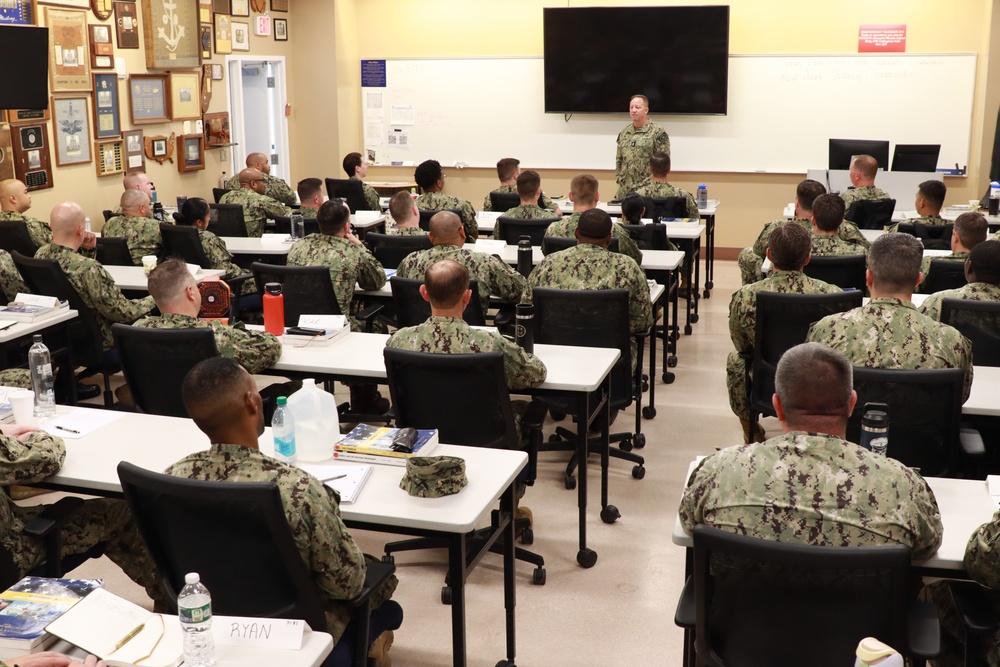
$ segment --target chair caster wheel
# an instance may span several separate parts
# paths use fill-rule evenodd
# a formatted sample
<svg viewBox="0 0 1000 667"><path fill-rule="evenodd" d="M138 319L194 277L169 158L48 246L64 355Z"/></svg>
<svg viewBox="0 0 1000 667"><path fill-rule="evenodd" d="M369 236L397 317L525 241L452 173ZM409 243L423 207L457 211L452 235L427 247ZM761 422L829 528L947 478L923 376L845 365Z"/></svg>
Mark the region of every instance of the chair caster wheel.
<svg viewBox="0 0 1000 667"><path fill-rule="evenodd" d="M707 292L713 288L714 288L714 282L710 280L706 284L706 292Z"/></svg>
<svg viewBox="0 0 1000 667"><path fill-rule="evenodd" d="M677 366L678 361L676 355L672 355L668 357L667 362L668 367L669 367L673 368Z"/></svg>
<svg viewBox="0 0 1000 667"><path fill-rule="evenodd" d="M394 564L394 556L390 554L386 554L381 557L381 562L389 564Z"/></svg>
<svg viewBox="0 0 1000 667"><path fill-rule="evenodd" d="M591 549L587 548L578 550L577 559L578 564L585 568L590 568L595 565L598 557L597 553Z"/></svg>
<svg viewBox="0 0 1000 667"><path fill-rule="evenodd" d="M616 506L609 504L601 509L600 516L603 522L609 524L615 523L621 516L620 512Z"/></svg>
<svg viewBox="0 0 1000 667"><path fill-rule="evenodd" d="M496 667L516 667L515 663L509 660L502 660L497 663Z"/></svg>
<svg viewBox="0 0 1000 667"><path fill-rule="evenodd" d="M645 393L649 391L649 385L648 380L644 379L642 383L642 392Z"/></svg>
<svg viewBox="0 0 1000 667"><path fill-rule="evenodd" d="M562 421L566 418L566 413L550 409L549 413L551 417L554 421Z"/></svg>
<svg viewBox="0 0 1000 667"><path fill-rule="evenodd" d="M532 584L541 586L545 584L546 580L546 571L543 567L538 567L533 571L532 576Z"/></svg>
<svg viewBox="0 0 1000 667"><path fill-rule="evenodd" d="M685 325L684 330L685 335L691 335L693 331L692 325L689 324ZM691 316L691 321L693 324L696 320L695 316Z"/></svg>
<svg viewBox="0 0 1000 667"><path fill-rule="evenodd" d="M636 434L633 438L633 443L634 447L639 449L644 448L646 443L646 439L645 434Z"/></svg>
<svg viewBox="0 0 1000 667"><path fill-rule="evenodd" d="M691 323L697 323L699 320L699 314L697 313L693 313L690 319Z"/></svg>
<svg viewBox="0 0 1000 667"><path fill-rule="evenodd" d="M633 478L641 480L645 477L645 470L644 466L640 465L635 465L632 470L632 474Z"/></svg>
<svg viewBox="0 0 1000 667"><path fill-rule="evenodd" d="M642 409L642 414L643 418L648 419L653 419L656 415L656 408L651 406L647 406ZM666 376L669 374L664 374L664 380L666 383Z"/></svg>
<svg viewBox="0 0 1000 667"><path fill-rule="evenodd" d="M561 439L560 438L557 434L553 433L548 438L548 442L557 442Z"/></svg>
<svg viewBox="0 0 1000 667"><path fill-rule="evenodd" d="M449 586L443 586L441 592L441 600L442 604L447 605L452 605L452 588Z"/></svg>
<svg viewBox="0 0 1000 667"><path fill-rule="evenodd" d="M619 443L619 450L626 452L631 452L633 448L633 444L631 439L625 439Z"/></svg>
<svg viewBox="0 0 1000 667"><path fill-rule="evenodd" d="M664 383L669 384L673 383L675 379L675 375L670 372L665 372L662 377Z"/></svg>
<svg viewBox="0 0 1000 667"><path fill-rule="evenodd" d="M533 545L533 529L529 527L525 529L522 533L520 537L520 542L524 545Z"/></svg>
<svg viewBox="0 0 1000 667"><path fill-rule="evenodd" d="M708 299L710 298L711 293L709 289L705 289L703 292L703 298Z"/></svg>
<svg viewBox="0 0 1000 667"><path fill-rule="evenodd" d="M573 475L566 475L564 482L565 487L567 490L571 490L575 489L577 484L576 479Z"/></svg>

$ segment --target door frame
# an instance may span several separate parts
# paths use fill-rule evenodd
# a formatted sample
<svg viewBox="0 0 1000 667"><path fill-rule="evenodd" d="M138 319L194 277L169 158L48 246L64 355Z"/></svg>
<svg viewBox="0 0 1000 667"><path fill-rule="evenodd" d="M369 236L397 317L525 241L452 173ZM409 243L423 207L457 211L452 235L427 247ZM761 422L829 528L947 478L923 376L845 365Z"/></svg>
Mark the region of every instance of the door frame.
<svg viewBox="0 0 1000 667"><path fill-rule="evenodd" d="M227 109L229 114L232 140L235 144L232 148L230 165L235 175L244 168L247 149L244 124L243 105L242 66L247 63L271 63L274 67L275 86L271 117L276 140L275 150L279 157L278 170L283 179L290 182L290 154L287 119L285 109L288 102L287 93L288 74L285 56L268 56L241 54L225 56L225 63L228 79L228 90Z"/></svg>

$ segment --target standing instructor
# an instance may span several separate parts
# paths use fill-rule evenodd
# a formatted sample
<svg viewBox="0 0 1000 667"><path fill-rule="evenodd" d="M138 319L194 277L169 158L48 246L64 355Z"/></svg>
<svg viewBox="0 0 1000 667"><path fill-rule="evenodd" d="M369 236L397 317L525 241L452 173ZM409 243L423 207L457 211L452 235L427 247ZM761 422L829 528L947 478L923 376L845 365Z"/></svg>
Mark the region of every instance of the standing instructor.
<svg viewBox="0 0 1000 667"><path fill-rule="evenodd" d="M630 100L629 110L632 123L622 130L617 137L617 146L615 171L618 188L615 198L620 199L626 195L650 183L649 163L653 153L662 151L669 155L670 151L669 137L663 128L648 119L648 98L642 94L633 96Z"/></svg>

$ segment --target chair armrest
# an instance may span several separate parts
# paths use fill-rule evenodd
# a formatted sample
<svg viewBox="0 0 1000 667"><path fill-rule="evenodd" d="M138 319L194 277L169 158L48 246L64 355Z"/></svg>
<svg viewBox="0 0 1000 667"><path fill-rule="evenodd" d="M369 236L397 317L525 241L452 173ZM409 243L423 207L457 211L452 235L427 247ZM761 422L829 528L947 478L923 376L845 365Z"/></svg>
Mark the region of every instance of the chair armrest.
<svg viewBox="0 0 1000 667"><path fill-rule="evenodd" d="M242 293L243 284L248 280L253 278L253 273L245 273L229 278L221 278L230 288L237 297Z"/></svg>
<svg viewBox="0 0 1000 667"><path fill-rule="evenodd" d="M370 333L376 316L385 308L385 304L373 304L358 312L355 316L358 320L364 322L365 327L365 332Z"/></svg>
<svg viewBox="0 0 1000 667"><path fill-rule="evenodd" d="M683 628L694 629L696 622L695 588L693 576L688 576L686 580L679 599L675 613L675 625Z"/></svg>
<svg viewBox="0 0 1000 667"><path fill-rule="evenodd" d="M950 581L946 583L951 591L958 611L962 617L966 630L977 634L991 632L1000 627L1000 613L995 609L985 594L984 588L975 582L963 581Z"/></svg>
<svg viewBox="0 0 1000 667"><path fill-rule="evenodd" d="M391 563L387 563L368 559L365 566L367 566L364 586L359 594L345 603L352 607L359 607L369 602L372 594L390 578L395 573L395 565Z"/></svg>
<svg viewBox="0 0 1000 667"><path fill-rule="evenodd" d="M63 498L49 506L33 519L25 524L23 532L27 535L42 538L47 537L63 523L70 515L81 507L84 499L72 496Z"/></svg>
<svg viewBox="0 0 1000 667"><path fill-rule="evenodd" d="M940 640L940 623L936 608L933 603L925 601L915 601L909 604L907 612L908 630L908 654L925 659L933 659L938 657L941 651Z"/></svg>
<svg viewBox="0 0 1000 667"><path fill-rule="evenodd" d="M966 427L961 427L959 433L959 438L961 447L964 454L968 456L981 456L985 455L985 448L983 440L978 430Z"/></svg>
<svg viewBox="0 0 1000 667"><path fill-rule="evenodd" d="M643 331L633 333L632 336L638 341L649 336L650 336L652 327L650 327Z"/></svg>

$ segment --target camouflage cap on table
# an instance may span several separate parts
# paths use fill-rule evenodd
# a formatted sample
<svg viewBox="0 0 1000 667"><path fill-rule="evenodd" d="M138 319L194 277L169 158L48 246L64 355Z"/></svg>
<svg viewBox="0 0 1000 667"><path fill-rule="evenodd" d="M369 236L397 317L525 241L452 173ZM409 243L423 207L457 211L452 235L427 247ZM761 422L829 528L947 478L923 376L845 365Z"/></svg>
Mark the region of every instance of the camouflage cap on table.
<svg viewBox="0 0 1000 667"><path fill-rule="evenodd" d="M413 457L407 460L406 471L400 483L400 488L407 491L412 496L433 498L456 493L466 486L468 482L465 470L465 461L458 457L444 456L430 457Z"/></svg>

